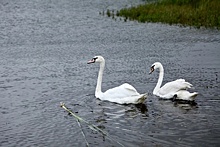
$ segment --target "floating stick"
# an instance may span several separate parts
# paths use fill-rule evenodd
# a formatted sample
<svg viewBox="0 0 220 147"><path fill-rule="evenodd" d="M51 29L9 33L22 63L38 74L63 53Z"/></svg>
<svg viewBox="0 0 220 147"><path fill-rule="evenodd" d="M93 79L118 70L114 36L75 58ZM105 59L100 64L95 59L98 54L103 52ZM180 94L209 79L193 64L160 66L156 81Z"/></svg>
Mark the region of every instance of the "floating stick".
<svg viewBox="0 0 220 147"><path fill-rule="evenodd" d="M120 145L124 147L124 145L123 145L119 142L110 137L108 133L105 131L104 131L96 126L92 124L78 116L66 107L64 103L62 102L60 102L60 106L68 112L73 116L74 116L78 123L78 124L81 128L82 129L82 128L80 122L80 121L86 123L89 128L94 131L99 132L106 136L106 138L107 138L112 141L114 141ZM83 131L83 129L82 132L82 133L86 142L87 146L89 146L89 145L85 137L85 135Z"/></svg>
<svg viewBox="0 0 220 147"><path fill-rule="evenodd" d="M82 119L76 115L70 111L70 110L66 108L64 102L63 104L61 101L60 106L70 113L70 114L74 116L77 121L78 124L81 129L81 132L85 140L86 144L87 147L89 147L89 144L83 131L82 127L80 123L80 119Z"/></svg>
<svg viewBox="0 0 220 147"><path fill-rule="evenodd" d="M79 127L80 125L81 131L81 132L85 140L86 144L87 147L89 147L89 144L84 133L81 125L78 119L77 120Z"/></svg>

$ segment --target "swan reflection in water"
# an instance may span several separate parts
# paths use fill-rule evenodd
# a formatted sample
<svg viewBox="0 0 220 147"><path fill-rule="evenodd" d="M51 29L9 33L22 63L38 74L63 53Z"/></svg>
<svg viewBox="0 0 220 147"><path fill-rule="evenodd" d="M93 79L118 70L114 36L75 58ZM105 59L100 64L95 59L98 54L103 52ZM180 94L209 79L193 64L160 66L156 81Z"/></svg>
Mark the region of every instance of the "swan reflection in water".
<svg viewBox="0 0 220 147"><path fill-rule="evenodd" d="M159 98L158 100L162 102L163 101L170 101L174 107L178 107L185 110L191 110L197 108L198 108L197 102L195 101L190 101L184 100L174 99L176 98L167 99Z"/></svg>
<svg viewBox="0 0 220 147"><path fill-rule="evenodd" d="M103 113L106 113L110 115L115 115L116 118L120 117L124 115L129 115L130 117L131 113L136 116L140 114L140 113L142 114L146 114L144 115L148 116L148 109L146 104L145 103L135 104L123 104L123 105L115 103L110 103L107 101L102 101L98 99L96 99L96 104L97 104L103 108L99 108L102 109ZM108 109L112 112L106 112L106 111ZM133 117L132 115L131 117Z"/></svg>
<svg viewBox="0 0 220 147"><path fill-rule="evenodd" d="M148 111L146 104L142 103L141 104L137 104L135 105L138 110L143 114L146 114Z"/></svg>
<svg viewBox="0 0 220 147"><path fill-rule="evenodd" d="M130 132L131 131L133 130L129 124L136 123L140 123L139 120L139 118L143 118L144 119L148 118L148 112L147 105L143 103L141 104L125 104L123 105L115 103L110 103L107 101L102 101L98 99L96 99L96 105L93 112L93 116L95 116L94 120L95 120L97 127L98 127L103 130L106 131L108 130L109 134L113 137L119 135L126 130ZM103 135L103 140L106 140L105 135ZM113 129L117 132L111 132L111 131L109 131ZM144 123L145 123L145 121L141 122Z"/></svg>
<svg viewBox="0 0 220 147"><path fill-rule="evenodd" d="M175 100L174 102L173 100L173 104L175 107L179 107L185 110L189 110L193 109L198 108L198 106L196 102L194 101L189 101L179 100Z"/></svg>

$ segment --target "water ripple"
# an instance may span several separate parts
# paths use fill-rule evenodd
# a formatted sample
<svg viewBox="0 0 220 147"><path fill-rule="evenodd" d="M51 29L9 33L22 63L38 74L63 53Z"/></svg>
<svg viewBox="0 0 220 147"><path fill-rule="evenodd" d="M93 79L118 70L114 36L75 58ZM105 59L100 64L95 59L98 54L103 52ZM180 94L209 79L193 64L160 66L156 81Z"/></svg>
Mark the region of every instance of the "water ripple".
<svg viewBox="0 0 220 147"><path fill-rule="evenodd" d="M104 10L109 9L117 10L124 7L142 3L144 1L102 1L98 0L90 1L83 1L77 0L73 2L68 0L52 2L42 1L24 1L11 2L1 1L0 6L0 103L1 120L0 125L0 146L64 146L85 146L85 142L81 133L81 129L74 118L59 107L60 102L64 102L76 114L107 132L114 140L109 140L106 136L92 130L85 124L81 124L87 140L90 146L119 146L116 140L126 146L184 146L218 146L220 109L219 76L220 71L219 60L220 56L219 51L220 36L218 30L187 28L151 23L125 22L118 19L114 20L98 14ZM94 95L99 66L86 64L94 55L103 55L106 60L106 67L104 71L102 87L103 91L120 85L126 82L131 84L141 93L148 93L148 98L143 105L120 105L96 99ZM163 63L165 70L164 83L180 78L184 78L195 86L193 90L199 93L195 105L178 102L166 101L160 99L152 94L158 78L158 73L148 74L150 66L157 61Z"/></svg>

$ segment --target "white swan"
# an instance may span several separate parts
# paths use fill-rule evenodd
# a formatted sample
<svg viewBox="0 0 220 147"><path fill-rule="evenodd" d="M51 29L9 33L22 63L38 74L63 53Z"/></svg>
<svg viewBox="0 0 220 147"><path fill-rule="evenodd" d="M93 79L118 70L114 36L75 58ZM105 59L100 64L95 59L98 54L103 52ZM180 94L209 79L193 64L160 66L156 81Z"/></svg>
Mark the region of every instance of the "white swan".
<svg viewBox="0 0 220 147"><path fill-rule="evenodd" d="M174 81L166 83L165 85L161 87L161 86L163 79L164 73L164 69L161 63L159 62L154 62L156 63L152 64L151 69L149 73L150 75L155 69L159 68L159 78L156 86L153 91L153 94L162 98L167 99L172 99L170 98L178 99L182 100L193 101L198 94L197 92L190 93L187 89L192 87L192 84L191 84L183 79L178 79Z"/></svg>
<svg viewBox="0 0 220 147"><path fill-rule="evenodd" d="M95 92L95 97L101 99L99 100L104 100L121 104L134 104L143 103L147 96L146 94L139 94L136 89L132 86L126 83L114 88L110 89L105 92L102 92L101 88L102 80L103 73L105 65L105 61L103 57L101 56L95 56L92 60L88 61L88 64L93 63L100 63L100 67L98 75L97 84Z"/></svg>

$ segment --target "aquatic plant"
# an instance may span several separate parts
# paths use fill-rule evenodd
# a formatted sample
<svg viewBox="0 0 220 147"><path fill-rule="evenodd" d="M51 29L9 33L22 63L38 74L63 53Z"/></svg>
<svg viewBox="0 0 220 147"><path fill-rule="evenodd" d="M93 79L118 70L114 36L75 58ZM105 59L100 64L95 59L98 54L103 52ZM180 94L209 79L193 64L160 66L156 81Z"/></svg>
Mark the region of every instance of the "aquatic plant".
<svg viewBox="0 0 220 147"><path fill-rule="evenodd" d="M159 22L171 24L179 24L184 26L188 25L189 26L194 26L198 28L203 27L201 26L208 27L214 27L219 29L220 27L220 0L161 0L154 3L147 3L143 5L139 5L135 7L121 9L117 14L116 16L127 17L131 20L136 20L140 22Z"/></svg>
<svg viewBox="0 0 220 147"><path fill-rule="evenodd" d="M111 13L109 9L108 9L106 13L109 18L111 15L114 15L112 14Z"/></svg>

